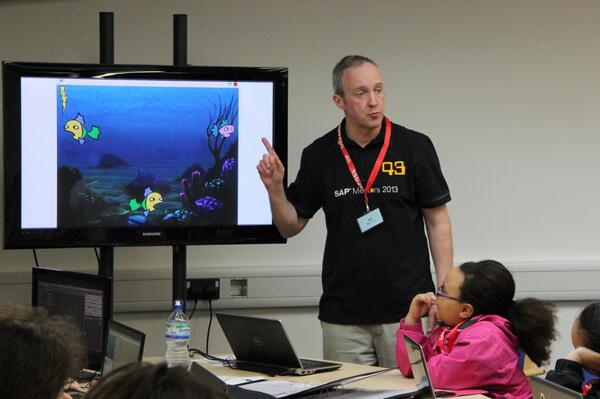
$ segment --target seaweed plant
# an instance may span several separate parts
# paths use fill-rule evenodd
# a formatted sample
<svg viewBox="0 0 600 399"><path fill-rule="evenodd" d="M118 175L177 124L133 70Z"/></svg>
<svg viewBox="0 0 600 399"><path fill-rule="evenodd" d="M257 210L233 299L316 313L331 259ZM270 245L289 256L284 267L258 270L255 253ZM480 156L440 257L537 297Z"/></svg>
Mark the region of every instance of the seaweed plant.
<svg viewBox="0 0 600 399"><path fill-rule="evenodd" d="M206 128L206 134L209 149L213 156L214 160L214 171L220 171L222 160L222 156L221 152L226 141L232 136L235 131L235 126L238 115L238 104L237 100L232 98L228 103L219 102L219 104L213 104L214 108L214 113L209 113L209 122Z"/></svg>

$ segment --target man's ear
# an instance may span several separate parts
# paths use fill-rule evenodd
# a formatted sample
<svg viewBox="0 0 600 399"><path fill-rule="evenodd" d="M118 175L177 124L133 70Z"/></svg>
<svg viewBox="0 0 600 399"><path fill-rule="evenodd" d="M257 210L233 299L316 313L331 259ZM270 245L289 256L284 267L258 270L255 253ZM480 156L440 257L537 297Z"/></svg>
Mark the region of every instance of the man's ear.
<svg viewBox="0 0 600 399"><path fill-rule="evenodd" d="M468 303L462 303L461 305L461 309L459 315L460 317L464 319L468 319L472 317L474 313L474 309L472 305Z"/></svg>
<svg viewBox="0 0 600 399"><path fill-rule="evenodd" d="M335 104L338 108L343 110L344 106L344 101L343 97L337 94L336 93L333 97L333 100Z"/></svg>

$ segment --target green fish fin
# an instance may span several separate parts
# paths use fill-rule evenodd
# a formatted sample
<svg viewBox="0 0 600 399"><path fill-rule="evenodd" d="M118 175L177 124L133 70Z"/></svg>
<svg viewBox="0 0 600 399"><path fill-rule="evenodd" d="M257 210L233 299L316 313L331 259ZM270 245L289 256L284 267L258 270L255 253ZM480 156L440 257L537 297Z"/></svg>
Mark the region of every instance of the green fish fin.
<svg viewBox="0 0 600 399"><path fill-rule="evenodd" d="M99 128L96 126L92 126L92 129L88 132L86 133L88 134L90 138L97 140L99 140L98 139L100 132Z"/></svg>
<svg viewBox="0 0 600 399"><path fill-rule="evenodd" d="M134 211L138 209L142 206L140 203L138 203L136 199L131 199L129 203L129 208L130 206L131 211Z"/></svg>

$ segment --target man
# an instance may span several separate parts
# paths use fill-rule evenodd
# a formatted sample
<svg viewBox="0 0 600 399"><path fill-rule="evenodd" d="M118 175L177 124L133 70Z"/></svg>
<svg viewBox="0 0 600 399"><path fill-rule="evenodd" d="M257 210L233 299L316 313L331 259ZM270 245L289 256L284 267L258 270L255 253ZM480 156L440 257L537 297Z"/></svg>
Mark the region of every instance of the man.
<svg viewBox="0 0 600 399"><path fill-rule="evenodd" d="M385 96L382 74L375 62L363 56L345 56L333 69L334 104L344 112L345 117L341 124L305 148L296 180L286 191L283 185L284 167L268 141L263 139L267 152L257 166L260 177L268 192L274 223L284 237L291 237L300 232L320 207L324 210L327 228L322 274L323 294L320 301L319 317L323 331L323 350L325 358L341 361L395 367L395 333L401 317L406 314L412 298L416 293L434 290L429 264L428 242L435 267L438 286L452 265L453 252L450 221L446 204L451 199L433 145L427 136L391 123L384 115Z"/></svg>

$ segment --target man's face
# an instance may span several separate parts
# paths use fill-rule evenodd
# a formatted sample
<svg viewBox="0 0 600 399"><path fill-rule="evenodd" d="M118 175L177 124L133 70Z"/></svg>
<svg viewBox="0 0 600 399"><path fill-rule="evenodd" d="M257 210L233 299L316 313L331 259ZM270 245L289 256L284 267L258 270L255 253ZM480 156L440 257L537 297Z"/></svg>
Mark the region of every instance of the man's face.
<svg viewBox="0 0 600 399"><path fill-rule="evenodd" d="M343 96L338 95L334 95L334 101L337 107L344 111L348 126L352 126L367 131L372 131L380 128L384 115L384 110L385 100L382 75L380 69L367 61L357 66L346 69L342 76Z"/></svg>

